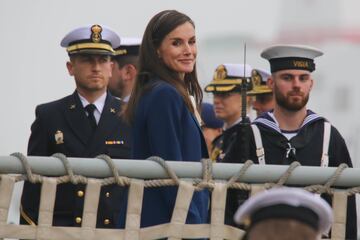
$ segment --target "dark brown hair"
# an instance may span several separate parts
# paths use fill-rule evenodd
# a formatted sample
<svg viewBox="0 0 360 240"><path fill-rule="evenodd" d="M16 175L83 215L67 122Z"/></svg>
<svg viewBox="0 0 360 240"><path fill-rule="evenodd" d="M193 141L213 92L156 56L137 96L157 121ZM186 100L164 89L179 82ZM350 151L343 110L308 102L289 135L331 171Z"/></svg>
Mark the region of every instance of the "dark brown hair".
<svg viewBox="0 0 360 240"><path fill-rule="evenodd" d="M248 232L245 238L247 240L289 240L287 239L296 240L314 240L318 239L319 233L313 228L306 224L296 220L292 219L268 219L263 221L256 223Z"/></svg>
<svg viewBox="0 0 360 240"><path fill-rule="evenodd" d="M196 68L196 63L193 70L194 71L185 74L184 81L180 79L180 75L176 72L166 66L164 62L158 57L157 51L166 35L179 26L187 22L191 23L195 29L194 22L186 15L175 10L165 10L155 15L148 24L144 33L140 49L139 64L138 75L127 107L125 111L125 118L131 123L133 119L135 110L141 96L153 86L154 86L154 82L149 81L157 77L175 87L176 89L182 97L186 105L193 114L194 110L189 97L189 93L195 97L196 103L199 109L202 98L202 91L197 79Z"/></svg>

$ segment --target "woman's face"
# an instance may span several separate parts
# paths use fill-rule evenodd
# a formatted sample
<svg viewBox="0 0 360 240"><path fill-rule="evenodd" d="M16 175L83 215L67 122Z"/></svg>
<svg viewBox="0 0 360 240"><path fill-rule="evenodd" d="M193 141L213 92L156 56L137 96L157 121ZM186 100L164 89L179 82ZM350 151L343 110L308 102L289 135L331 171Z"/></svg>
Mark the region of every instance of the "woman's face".
<svg viewBox="0 0 360 240"><path fill-rule="evenodd" d="M197 52L195 33L195 30L193 26L190 22L187 22L181 25L180 25L168 34L166 35L158 49L157 52L159 56L169 69L179 73L183 77L185 73L189 73L193 71L195 63Z"/></svg>

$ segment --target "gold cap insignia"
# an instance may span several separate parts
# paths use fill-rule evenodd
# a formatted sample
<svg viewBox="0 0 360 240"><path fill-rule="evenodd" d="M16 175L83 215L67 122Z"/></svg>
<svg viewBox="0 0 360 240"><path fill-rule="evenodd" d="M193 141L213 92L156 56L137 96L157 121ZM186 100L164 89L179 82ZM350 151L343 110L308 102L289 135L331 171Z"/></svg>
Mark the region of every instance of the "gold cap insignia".
<svg viewBox="0 0 360 240"><path fill-rule="evenodd" d="M62 144L64 143L64 139L63 132L59 130L57 130L55 134L55 138L56 144Z"/></svg>
<svg viewBox="0 0 360 240"><path fill-rule="evenodd" d="M255 70L253 70L251 76L252 74L252 80L254 88L256 86L262 85L261 84L261 82L262 78L260 74Z"/></svg>
<svg viewBox="0 0 360 240"><path fill-rule="evenodd" d="M215 80L221 79L225 79L227 76L227 71L224 65L220 65L216 70L215 72L214 79Z"/></svg>
<svg viewBox="0 0 360 240"><path fill-rule="evenodd" d="M93 42L98 43L101 41L101 37L102 27L99 25L93 25L91 28L91 38Z"/></svg>

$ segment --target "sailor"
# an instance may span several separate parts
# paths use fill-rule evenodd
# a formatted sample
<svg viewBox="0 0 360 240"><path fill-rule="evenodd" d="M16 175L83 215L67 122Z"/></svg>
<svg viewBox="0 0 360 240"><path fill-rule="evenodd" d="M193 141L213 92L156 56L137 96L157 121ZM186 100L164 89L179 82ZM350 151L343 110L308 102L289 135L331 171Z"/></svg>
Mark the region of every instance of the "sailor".
<svg viewBox="0 0 360 240"><path fill-rule="evenodd" d="M273 96L272 91L267 85L267 81L270 77L271 75L269 71L262 69L253 69L252 72L252 86L253 86L252 90L248 92L248 96L253 96L250 104L252 108L256 111L257 116L259 116L264 113L273 109L274 105L274 100Z"/></svg>
<svg viewBox="0 0 360 240"><path fill-rule="evenodd" d="M220 162L231 162L234 160L225 157L229 154L235 156L233 149L237 149L237 142L235 142L241 138L241 127L240 123L242 119L242 97L241 90L244 77L250 85L245 87L247 91L251 89L250 81L252 68L249 64L222 64L217 67L212 81L205 87L205 91L213 93L215 116L224 121L223 133L213 140L213 144L214 148L210 155L212 160ZM225 214L225 224L236 226L233 220L233 215L237 208L239 203L236 199L245 199L249 196L246 191L241 191L234 189L229 189L227 195ZM247 97L246 100L249 101L251 97Z"/></svg>
<svg viewBox="0 0 360 240"><path fill-rule="evenodd" d="M315 64L314 59L324 54L320 50L313 47L300 45L277 45L265 49L261 54L262 57L269 60L271 69L271 76L268 80L269 87L272 89L275 100L275 104L273 110L262 115L255 120L251 126L253 131L253 137L250 138L250 154L249 158L260 164L274 164L287 165L297 161L306 166L336 167L345 162L348 166L352 167L352 162L345 141L336 128L330 124L328 120L307 108L307 105L314 82L312 73L315 69ZM347 228L346 233L347 239L356 239L356 219L355 200L353 196L348 201ZM233 156L228 156L232 159L236 158Z"/></svg>
<svg viewBox="0 0 360 240"><path fill-rule="evenodd" d="M109 83L108 87L110 92L113 96L119 97L124 103L128 102L133 87L135 82L138 71L138 63L139 51L141 43L141 38L131 37L133 38L121 38L121 42L120 46L117 46L113 49L115 50L113 58L114 67L112 73L112 77L110 77Z"/></svg>
<svg viewBox="0 0 360 240"><path fill-rule="evenodd" d="M31 127L31 133L28 145L28 155L39 156L50 156L55 153L62 153L69 157L77 157L92 158L102 154L106 154L114 158L130 158L130 132L128 127L119 116L119 111L122 103L107 91L107 85L112 72L112 66L111 57L114 53L113 46L120 45L120 38L114 31L104 25L94 24L88 26L77 28L66 35L61 42L61 46L65 48L69 56L66 66L70 76L74 76L76 87L74 93L61 99L48 103L42 104L36 107L36 118ZM81 226L84 198L86 193L84 184L75 185L67 183L58 185L54 211L53 222L54 226ZM115 185L102 187L98 211L97 227L113 228L114 219L119 211L119 207L124 195L119 186ZM36 225L38 217L40 185L25 182L22 199L21 223Z"/></svg>
<svg viewBox="0 0 360 240"><path fill-rule="evenodd" d="M238 132L237 126L240 122L242 118L241 114L242 108L241 90L242 78L246 78L250 79L252 70L251 66L247 64L222 64L217 67L212 81L205 87L205 91L213 94L214 99L213 99L215 115L218 119L224 120L223 133L213 141L214 150L210 155L217 161L222 162L227 152L231 147ZM246 98L248 102L251 98Z"/></svg>
<svg viewBox="0 0 360 240"><path fill-rule="evenodd" d="M246 235L241 239L254 240L260 239L263 240L283 240L287 239L298 240L304 239L309 240L314 240L321 239L321 235L327 236L333 221L333 214L330 205L324 200L317 195L308 192L299 188L291 188L284 187L280 188L275 188L261 192L250 198L241 205L234 216L235 221L239 224L244 224L246 231Z"/></svg>

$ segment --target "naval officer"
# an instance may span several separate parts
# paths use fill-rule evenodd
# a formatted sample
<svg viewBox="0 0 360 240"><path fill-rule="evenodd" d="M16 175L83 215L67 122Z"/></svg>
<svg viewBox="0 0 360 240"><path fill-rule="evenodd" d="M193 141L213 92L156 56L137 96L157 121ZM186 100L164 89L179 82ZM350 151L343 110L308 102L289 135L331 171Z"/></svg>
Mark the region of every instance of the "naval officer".
<svg viewBox="0 0 360 240"><path fill-rule="evenodd" d="M67 34L61 41L61 46L66 48L69 58L66 66L70 76L74 77L76 88L72 94L61 99L37 106L35 111L36 117L31 127L31 133L28 144L28 155L37 156L49 156L55 153L62 153L69 157L76 157L93 158L100 154L106 154L114 158L130 158L130 135L128 127L119 116L119 110L121 106L121 102L107 91L107 86L112 73L113 64L110 57L114 54L113 46L120 45L120 38L114 31L103 25L94 24L76 29ZM67 183L58 185L54 211L53 224L57 226L81 226L85 190L85 186L81 184L74 185ZM100 199L97 222L97 227L112 228L114 220L117 216L122 198L122 188L116 185L102 187ZM40 185L25 182L22 198L21 221L24 224L36 225L38 216L40 189Z"/></svg>
<svg viewBox="0 0 360 240"><path fill-rule="evenodd" d="M137 38L133 37L131 38L121 38L121 45L114 48L114 52L113 61L114 65L112 73L112 77L109 79L109 83L108 87L111 94L115 96L120 98L123 102L127 103L130 97L133 87L135 83L138 72L138 67L139 51L141 42L141 38Z"/></svg>

